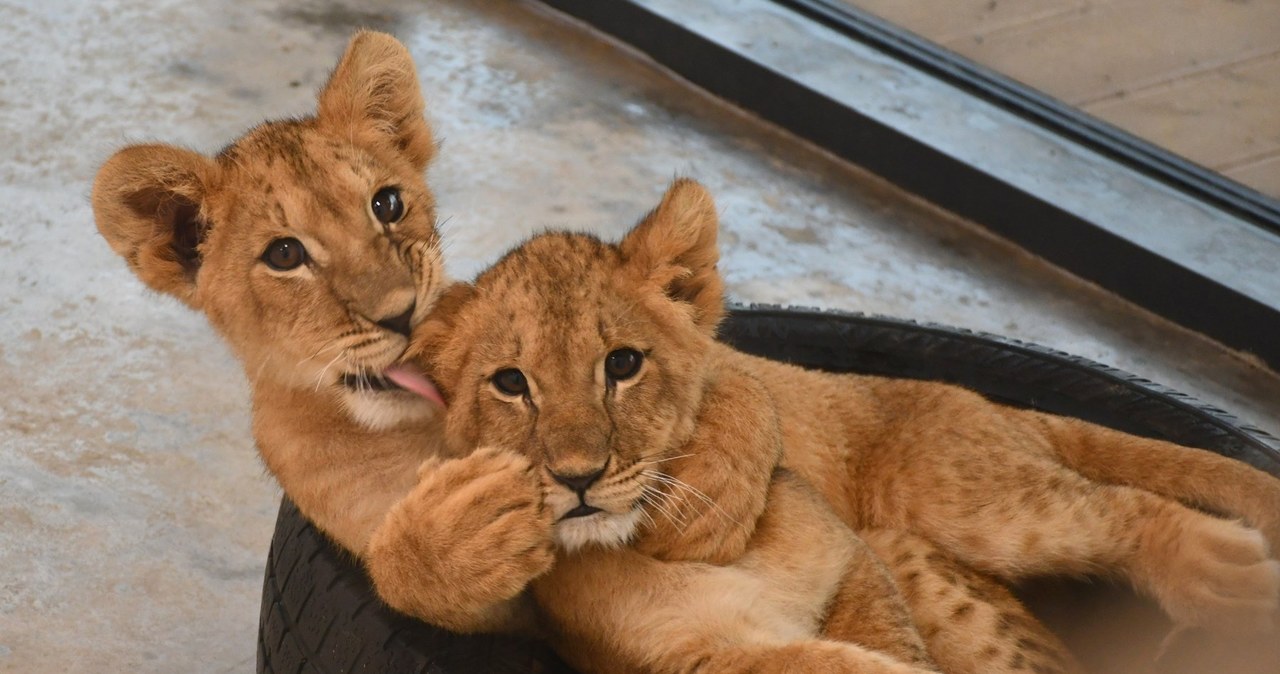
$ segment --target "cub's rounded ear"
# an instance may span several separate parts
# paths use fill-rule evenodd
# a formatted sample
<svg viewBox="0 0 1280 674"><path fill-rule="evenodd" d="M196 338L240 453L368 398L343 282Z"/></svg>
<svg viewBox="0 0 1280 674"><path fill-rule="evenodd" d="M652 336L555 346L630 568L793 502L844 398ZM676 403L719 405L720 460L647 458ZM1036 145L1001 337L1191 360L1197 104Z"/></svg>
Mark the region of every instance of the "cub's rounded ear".
<svg viewBox="0 0 1280 674"><path fill-rule="evenodd" d="M195 278L201 262L199 249L208 227L201 211L217 168L209 158L191 151L166 145L138 145L119 150L98 170L92 190L92 205L98 230L115 252L125 259L134 273L151 288L177 297L194 309L199 307L195 291Z"/></svg>
<svg viewBox="0 0 1280 674"><path fill-rule="evenodd" d="M445 288L423 322L414 329L406 356L424 368L442 391L451 392L456 385L457 369L463 362L468 345L460 329L465 318L463 314L463 308L476 297L479 292L470 283L456 282Z"/></svg>
<svg viewBox="0 0 1280 674"><path fill-rule="evenodd" d="M622 240L620 248L628 266L659 287L673 300L688 303L692 308L694 321L705 330L713 333L723 315L723 281L717 270L718 255L717 240L718 219L714 202L709 192L697 182L682 177L672 183L658 206L640 221Z"/></svg>
<svg viewBox="0 0 1280 674"><path fill-rule="evenodd" d="M364 30L359 32L351 39L345 52L318 98L318 119L324 124L375 142L389 143L391 148L404 155L418 171L424 170L436 151L431 131L424 117L424 103L413 61L407 49L390 34Z"/></svg>

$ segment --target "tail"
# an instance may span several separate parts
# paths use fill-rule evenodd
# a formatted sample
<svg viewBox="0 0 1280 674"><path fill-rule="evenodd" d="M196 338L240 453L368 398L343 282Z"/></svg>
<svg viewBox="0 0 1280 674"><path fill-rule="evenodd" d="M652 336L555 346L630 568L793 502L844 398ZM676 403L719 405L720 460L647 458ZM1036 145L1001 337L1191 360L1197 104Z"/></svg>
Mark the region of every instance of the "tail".
<svg viewBox="0 0 1280 674"><path fill-rule="evenodd" d="M1241 519L1260 530L1268 539L1273 554L1280 553L1280 479L1242 462L1209 451L1136 436L1078 420L1042 415L1055 449L1063 463L1088 478L1103 483L1131 486L1224 516Z"/></svg>

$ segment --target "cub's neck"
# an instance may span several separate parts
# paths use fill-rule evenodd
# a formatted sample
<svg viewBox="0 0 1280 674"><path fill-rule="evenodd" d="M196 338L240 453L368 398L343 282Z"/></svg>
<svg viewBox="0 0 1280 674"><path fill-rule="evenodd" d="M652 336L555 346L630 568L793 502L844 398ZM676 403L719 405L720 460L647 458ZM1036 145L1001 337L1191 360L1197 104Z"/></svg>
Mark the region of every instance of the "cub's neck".
<svg viewBox="0 0 1280 674"><path fill-rule="evenodd" d="M418 479L418 469L424 460L444 455L442 414L429 413L382 429L371 429L355 420L334 390L297 388L260 380L253 390L253 433L264 463L299 509L333 540L358 555L392 506L410 491Z"/></svg>

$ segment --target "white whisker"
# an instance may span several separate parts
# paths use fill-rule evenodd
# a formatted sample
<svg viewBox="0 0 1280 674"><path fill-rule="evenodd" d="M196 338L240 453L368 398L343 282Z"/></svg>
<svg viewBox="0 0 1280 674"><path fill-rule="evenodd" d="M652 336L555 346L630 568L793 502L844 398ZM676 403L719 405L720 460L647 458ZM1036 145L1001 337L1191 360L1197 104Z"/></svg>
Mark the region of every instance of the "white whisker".
<svg viewBox="0 0 1280 674"><path fill-rule="evenodd" d="M665 501L657 497L670 495L657 491L646 489L642 494L642 500L649 504L661 513L675 526L682 531L687 525L685 518L678 512L672 510Z"/></svg>
<svg viewBox="0 0 1280 674"><path fill-rule="evenodd" d="M341 337L329 340L314 353L303 360L299 361L298 365L300 365L304 362L314 359L330 349L340 347Z"/></svg>
<svg viewBox="0 0 1280 674"><path fill-rule="evenodd" d="M250 379L250 381L256 385L257 380L261 377L262 373L270 363L274 360L274 356L272 353L261 359L258 367Z"/></svg>
<svg viewBox="0 0 1280 674"><path fill-rule="evenodd" d="M689 484L672 476L654 471L644 471L645 476L680 490L697 498L713 508L717 512L728 521L741 525L740 523L706 494Z"/></svg>
<svg viewBox="0 0 1280 674"><path fill-rule="evenodd" d="M686 498L679 492L669 489L661 492L671 506L681 518L691 520L700 514L697 508ZM674 487L671 483L659 480L659 482Z"/></svg>
<svg viewBox="0 0 1280 674"><path fill-rule="evenodd" d="M634 465L651 465L673 460L695 456L692 452L687 454L683 454L667 457L663 457L651 460L647 460L643 458L636 461Z"/></svg>
<svg viewBox="0 0 1280 674"><path fill-rule="evenodd" d="M650 528L656 528L656 522L653 518L647 511L647 510L642 507L638 509L642 517L647 521Z"/></svg>
<svg viewBox="0 0 1280 674"><path fill-rule="evenodd" d="M316 378L315 382L314 391L318 391L322 384L325 376L330 367L345 355L345 349L341 351L321 369Z"/></svg>

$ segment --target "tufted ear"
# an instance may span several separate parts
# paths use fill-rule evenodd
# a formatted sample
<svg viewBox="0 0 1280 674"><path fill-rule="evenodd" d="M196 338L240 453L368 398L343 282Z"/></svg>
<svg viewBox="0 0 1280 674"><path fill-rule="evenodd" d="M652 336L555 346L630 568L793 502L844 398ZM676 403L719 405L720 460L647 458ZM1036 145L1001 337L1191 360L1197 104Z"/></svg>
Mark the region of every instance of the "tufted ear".
<svg viewBox="0 0 1280 674"><path fill-rule="evenodd" d="M195 152L165 145L138 145L119 150L100 168L94 180L92 202L97 227L114 251L123 257L137 276L153 289L175 296L193 308L200 308L195 292L195 278L201 262L199 247L207 232L207 222L201 211L216 168L211 160Z"/></svg>
<svg viewBox="0 0 1280 674"><path fill-rule="evenodd" d="M620 245L626 264L645 278L661 287L670 299L691 304L695 322L705 330L713 333L723 315L723 282L716 267L718 260L717 238L718 220L713 199L705 188L695 181L681 178L672 183L659 205L626 235Z"/></svg>
<svg viewBox="0 0 1280 674"><path fill-rule="evenodd" d="M422 171L434 155L435 148L430 129L424 118L424 104L413 61L407 49L391 35L366 30L359 32L351 39L345 52L318 98L318 117L321 123L376 142L386 143L409 160L417 170Z"/></svg>

